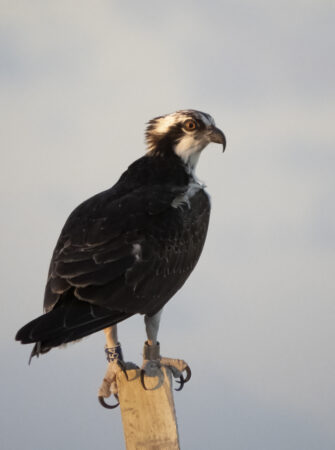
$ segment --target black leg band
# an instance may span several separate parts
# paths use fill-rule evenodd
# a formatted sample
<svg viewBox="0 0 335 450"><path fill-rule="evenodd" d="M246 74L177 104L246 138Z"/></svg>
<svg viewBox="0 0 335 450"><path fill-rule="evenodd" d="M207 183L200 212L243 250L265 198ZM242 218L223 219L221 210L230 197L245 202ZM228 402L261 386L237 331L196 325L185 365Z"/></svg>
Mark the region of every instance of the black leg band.
<svg viewBox="0 0 335 450"><path fill-rule="evenodd" d="M118 345L114 347L105 347L105 351L108 363L109 362L117 361L118 360L123 361L123 356L121 346L119 342Z"/></svg>

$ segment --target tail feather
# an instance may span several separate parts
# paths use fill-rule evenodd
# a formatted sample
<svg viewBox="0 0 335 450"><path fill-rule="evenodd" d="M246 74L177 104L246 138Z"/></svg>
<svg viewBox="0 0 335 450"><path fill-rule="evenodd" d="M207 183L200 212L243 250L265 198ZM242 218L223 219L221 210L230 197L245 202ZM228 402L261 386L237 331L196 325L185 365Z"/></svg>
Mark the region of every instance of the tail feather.
<svg viewBox="0 0 335 450"><path fill-rule="evenodd" d="M45 353L52 348L77 340L115 324L131 316L132 314L119 311L113 311L73 298L61 304L49 312L35 319L24 326L17 332L16 339L24 344L31 343L36 343L32 351L30 359L34 356Z"/></svg>

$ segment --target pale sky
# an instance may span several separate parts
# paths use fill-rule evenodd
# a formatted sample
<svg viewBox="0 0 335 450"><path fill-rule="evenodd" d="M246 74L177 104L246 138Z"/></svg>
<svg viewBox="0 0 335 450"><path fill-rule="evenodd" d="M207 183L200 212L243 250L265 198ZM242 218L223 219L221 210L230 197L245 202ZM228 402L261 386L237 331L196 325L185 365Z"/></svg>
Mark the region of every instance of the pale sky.
<svg viewBox="0 0 335 450"><path fill-rule="evenodd" d="M333 450L335 446L335 279L334 275L335 227L334 191L335 43L335 4L330 0L268 2L259 0L230 1L132 2L61 0L56 2L0 0L1 224L2 323L0 330L2 388L0 392L0 449L55 450L124 448L120 410L106 411L98 404L96 396L106 368L103 332L63 349L56 349L27 365L31 347L13 342L16 330L42 312L43 291L52 250L68 214L84 199L114 184L129 164L144 153L144 124L154 116L185 108L200 109L212 115L227 137L227 151L222 155L219 146L211 145L203 153L196 173L206 183L212 200L211 223L205 249L198 265L186 285L165 308L159 337L163 356L185 358L192 368L193 378L175 398L182 448L196 450ZM119 326L125 358L139 364L145 335L142 317L137 316Z"/></svg>

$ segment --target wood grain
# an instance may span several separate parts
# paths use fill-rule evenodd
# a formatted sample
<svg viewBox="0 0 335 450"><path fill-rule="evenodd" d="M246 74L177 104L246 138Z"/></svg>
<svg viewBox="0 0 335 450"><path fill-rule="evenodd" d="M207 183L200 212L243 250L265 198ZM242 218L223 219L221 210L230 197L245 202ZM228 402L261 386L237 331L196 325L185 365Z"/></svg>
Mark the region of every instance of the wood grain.
<svg viewBox="0 0 335 450"><path fill-rule="evenodd" d="M170 370L166 368L162 368L162 377L144 377L146 391L141 384L140 370L127 370L128 381L122 371L118 374L117 379L118 389L126 446L126 450L180 450L177 425L172 389L172 379Z"/></svg>

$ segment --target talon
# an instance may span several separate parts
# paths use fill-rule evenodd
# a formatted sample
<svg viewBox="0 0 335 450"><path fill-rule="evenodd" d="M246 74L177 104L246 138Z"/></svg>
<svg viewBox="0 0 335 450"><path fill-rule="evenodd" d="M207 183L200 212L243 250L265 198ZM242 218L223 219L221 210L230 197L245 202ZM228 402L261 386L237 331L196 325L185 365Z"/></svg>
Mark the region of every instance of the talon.
<svg viewBox="0 0 335 450"><path fill-rule="evenodd" d="M173 390L177 391L181 391L183 389L185 382L185 380L183 376L181 374L180 379L180 381L176 380L176 382L180 384L179 388L176 388Z"/></svg>
<svg viewBox="0 0 335 450"><path fill-rule="evenodd" d="M140 378L142 386L145 390L148 390L145 385L144 379L145 373L146 372L142 369L141 368L140 374Z"/></svg>
<svg viewBox="0 0 335 450"><path fill-rule="evenodd" d="M127 380L127 382L128 380L129 382L128 377L125 364L123 360L118 360L120 359L116 360L117 364L120 368L124 374Z"/></svg>
<svg viewBox="0 0 335 450"><path fill-rule="evenodd" d="M184 383L186 383L190 380L192 373L190 367L189 368L188 364L184 370L186 371L186 378L184 379Z"/></svg>
<svg viewBox="0 0 335 450"><path fill-rule="evenodd" d="M118 403L117 403L114 405L110 405L106 403L104 398L103 396L99 396L98 398L99 402L104 408L109 409L113 409L119 406L119 401L118 397L115 393L114 396L117 399Z"/></svg>

